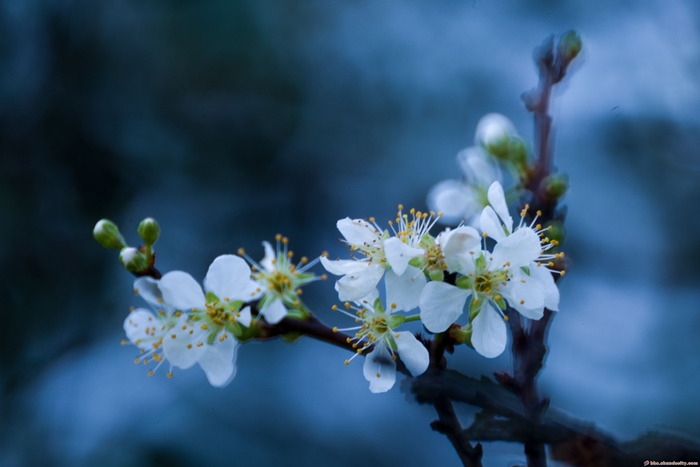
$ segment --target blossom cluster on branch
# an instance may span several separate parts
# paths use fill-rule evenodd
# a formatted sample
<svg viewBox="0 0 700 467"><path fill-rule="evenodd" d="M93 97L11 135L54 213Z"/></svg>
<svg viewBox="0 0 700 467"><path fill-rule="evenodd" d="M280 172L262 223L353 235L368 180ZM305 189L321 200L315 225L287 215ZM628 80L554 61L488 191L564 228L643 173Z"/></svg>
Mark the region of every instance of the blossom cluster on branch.
<svg viewBox="0 0 700 467"><path fill-rule="evenodd" d="M212 262L201 286L190 274L173 270L161 276L156 270L153 246L160 234L160 225L149 217L137 229L145 244L137 248L127 246L114 223L103 218L94 228L94 236L103 246L119 249L123 267L140 277L134 283L134 291L150 308L135 308L124 321L125 343L138 347L137 363L154 364L150 376L167 361L169 377L173 377L173 368L186 369L199 364L212 386L224 387L234 376L237 344L259 337L258 324L275 325L285 318L304 320L312 314L300 298L304 285L327 278L310 270L319 261L328 272L340 278L334 283L341 305L332 308L354 319L357 325L333 330L354 333L346 339L357 352L346 363L365 352L364 373L372 392L385 392L395 384L397 357L413 376L421 375L429 365L428 351L412 332L398 329L406 322L421 321L428 333L448 332L454 342L466 344L488 359L502 354L507 343L506 310L508 305L529 319L539 320L545 309L558 310L559 293L552 275L565 273L553 263L565 254L551 251L559 242L547 236L551 228L538 224L539 211L528 222L528 205L520 211L520 221L515 225L500 180L494 180L486 187L466 181L459 182L475 193L483 191L483 208L469 226L466 217L456 226L431 235L443 212L405 210L400 204L395 218L383 229L375 219L341 219L336 224L351 258L330 260L325 253L310 261L304 256L296 265L286 237L277 234L275 247L263 241L264 257L257 262L241 249L236 253L219 256ZM481 167L480 184L486 180L485 174L498 174L497 156L507 161L517 174L524 145L507 118L491 113L479 122L474 154L466 157L468 167ZM386 291L384 303L377 288L383 280ZM475 205L468 199L461 208L464 214ZM455 201L436 198L454 210ZM456 323L466 309L468 317L463 324ZM405 314L418 309L418 315ZM457 156L462 162L464 151Z"/></svg>
<svg viewBox="0 0 700 467"><path fill-rule="evenodd" d="M513 374L495 374L500 386L518 396L526 422L539 427L548 403L538 395L535 381L546 354L545 335L552 313L559 310L559 291L555 279L565 274L566 259L559 246L565 235L564 213L556 207L568 188L568 176L553 171L549 103L552 86L563 79L570 63L581 50L581 39L573 30L562 35L555 49L553 35L534 51L534 60L540 70L540 84L521 97L536 119L533 149L504 115L488 114L478 122L474 145L458 153L457 162L465 176L459 180L446 180L435 185L427 196L428 212L398 206L398 214L383 227L372 217L360 219L342 218L336 224L350 257L332 259L325 253L312 260L302 257L296 264L287 238L277 234L275 246L263 241L263 257L258 262L243 250L215 258L201 284L185 271L160 272L155 266L154 245L162 232L154 218L144 219L136 229L144 244L129 247L117 226L106 218L97 222L92 235L103 247L119 250L119 261L135 276L134 291L149 306L131 310L124 322L125 339L121 343L137 347L135 362L150 365L149 376L166 363L171 378L175 368L187 369L199 364L212 386L224 387L235 377L237 348L241 343L281 336L293 340L304 335L349 349L354 353L345 363L364 355L363 374L372 393L386 392L395 385L397 370L414 376L439 374L445 368L444 353L463 343L488 359L505 352L509 327L513 338ZM328 327L319 322L301 298L304 285L327 278L310 270L318 263L329 273L339 278L334 282L340 303L332 306L339 318L355 320L348 326ZM434 405L440 418L432 427L448 436L464 465L481 467L482 446L469 444L447 395L422 395ZM529 439L524 442L529 467L547 465L543 441ZM401 326L417 320L434 339L419 336ZM514 221L508 205L515 207L520 220ZM446 227L436 233L438 223Z"/></svg>

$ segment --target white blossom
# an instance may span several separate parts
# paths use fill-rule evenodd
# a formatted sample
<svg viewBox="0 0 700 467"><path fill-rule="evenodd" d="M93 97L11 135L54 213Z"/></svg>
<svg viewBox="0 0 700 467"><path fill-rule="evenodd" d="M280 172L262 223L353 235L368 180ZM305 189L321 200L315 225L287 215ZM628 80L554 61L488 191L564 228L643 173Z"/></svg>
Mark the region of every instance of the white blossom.
<svg viewBox="0 0 700 467"><path fill-rule="evenodd" d="M470 324L472 330L471 343L479 353L490 358L498 356L506 348L507 336L503 313L507 303L525 317L537 320L543 316L545 306L558 311L558 290L551 276L546 261L564 254L548 255L544 252L554 245L546 238L541 238L546 230L538 226L532 228L537 218L529 225L523 225L525 212L521 213L521 224L514 230L501 185L495 181L488 190L488 198L491 205L484 208L481 217L482 237L492 237L497 242L491 253L484 248L473 250L474 244L465 242L461 252L456 254L462 260L454 262L453 266L461 275L455 285L433 280L425 286L420 298L421 320L430 332L444 332L461 315L469 297Z"/></svg>
<svg viewBox="0 0 700 467"><path fill-rule="evenodd" d="M386 392L392 388L396 380L396 366L395 359L400 358L413 377L424 373L429 364L429 354L425 346L409 331L396 331L395 329L406 321L406 317L395 313L399 307L391 306L385 310L379 298L379 292L375 289L363 299L355 301L355 307L349 303L345 304L346 309L356 311L356 316L345 310L339 310L363 324L351 328L341 329L334 328L334 331L358 331L348 340L358 352L345 362L346 365L365 350L371 347L371 352L366 356L363 368L364 377L370 384L369 390L374 393ZM333 309L338 310L337 305Z"/></svg>

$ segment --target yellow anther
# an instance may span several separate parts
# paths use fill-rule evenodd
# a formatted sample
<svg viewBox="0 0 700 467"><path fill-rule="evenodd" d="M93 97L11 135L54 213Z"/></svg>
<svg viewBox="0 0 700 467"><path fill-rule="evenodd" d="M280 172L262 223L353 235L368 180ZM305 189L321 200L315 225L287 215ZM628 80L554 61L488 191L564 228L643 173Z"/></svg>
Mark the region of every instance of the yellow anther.
<svg viewBox="0 0 700 467"><path fill-rule="evenodd" d="M154 375L154 371L152 370L151 370L148 372L148 376L152 376Z"/></svg>
<svg viewBox="0 0 700 467"><path fill-rule="evenodd" d="M333 305L332 308L333 311L337 311L338 308L337 305Z"/></svg>
<svg viewBox="0 0 700 467"><path fill-rule="evenodd" d="M122 339L121 341L121 345L126 345L127 343L126 339Z"/></svg>
<svg viewBox="0 0 700 467"><path fill-rule="evenodd" d="M488 235L485 231L482 235L484 237L488 237Z"/></svg>
<svg viewBox="0 0 700 467"><path fill-rule="evenodd" d="M393 304L392 302L391 307L393 309L397 308L397 306L394 302Z"/></svg>
<svg viewBox="0 0 700 467"><path fill-rule="evenodd" d="M504 321L509 321L509 317L508 316L504 316Z"/></svg>
<svg viewBox="0 0 700 467"><path fill-rule="evenodd" d="M349 365L350 361L349 363L349 360L345 360L344 364L347 365Z"/></svg>
<svg viewBox="0 0 700 467"><path fill-rule="evenodd" d="M197 347L201 347L203 344L202 342L198 342L196 345Z"/></svg>
<svg viewBox="0 0 700 467"><path fill-rule="evenodd" d="M416 212L414 208L411 208L409 212L411 214L415 214L415 212ZM402 209L400 204L399 209Z"/></svg>
<svg viewBox="0 0 700 467"><path fill-rule="evenodd" d="M351 338L348 337L346 340L347 343L350 343L351 342Z"/></svg>
<svg viewBox="0 0 700 467"><path fill-rule="evenodd" d="M562 270L560 274L562 276L564 276L566 271L564 270Z"/></svg>
<svg viewBox="0 0 700 467"><path fill-rule="evenodd" d="M548 261L548 265L551 267L555 266L554 265L554 263L550 261L549 263Z"/></svg>
<svg viewBox="0 0 700 467"><path fill-rule="evenodd" d="M353 343L352 346L353 348L357 348L357 343Z"/></svg>
<svg viewBox="0 0 700 467"><path fill-rule="evenodd" d="M351 307L349 302L345 302L344 305L347 308L345 309L350 309Z"/></svg>
<svg viewBox="0 0 700 467"><path fill-rule="evenodd" d="M377 371L376 375L379 379L380 376L380 373L378 372Z"/></svg>
<svg viewBox="0 0 700 467"><path fill-rule="evenodd" d="M140 362L140 358L136 357L134 360L135 365L136 364L139 364Z"/></svg>
<svg viewBox="0 0 700 467"><path fill-rule="evenodd" d="M292 258L294 254L293 255L293 251L289 251L287 254L288 259L289 258Z"/></svg>
<svg viewBox="0 0 700 467"><path fill-rule="evenodd" d="M336 333L338 332L338 328L337 327L333 327L333 332Z"/></svg>
<svg viewBox="0 0 700 467"><path fill-rule="evenodd" d="M524 300L521 300L520 303L521 305L524 304Z"/></svg>
<svg viewBox="0 0 700 467"><path fill-rule="evenodd" d="M239 248L237 251L238 255L243 256L245 254L245 250L243 248Z"/></svg>
<svg viewBox="0 0 700 467"><path fill-rule="evenodd" d="M403 209L403 205L401 204L399 204L398 207L399 210L402 210Z"/></svg>
<svg viewBox="0 0 700 467"><path fill-rule="evenodd" d="M205 330L209 329L208 328L207 324L203 324L199 327L202 329Z"/></svg>
<svg viewBox="0 0 700 467"><path fill-rule="evenodd" d="M187 346L188 349L191 349L192 348L192 344L190 343L188 343Z"/></svg>
<svg viewBox="0 0 700 467"><path fill-rule="evenodd" d="M171 337L173 339L177 338L176 337L176 334L172 334Z"/></svg>
<svg viewBox="0 0 700 467"><path fill-rule="evenodd" d="M282 235L280 234L276 234L275 236L275 240L278 241L280 241L282 239Z"/></svg>
<svg viewBox="0 0 700 467"><path fill-rule="evenodd" d="M396 361L397 359L397 355L395 354L391 356L392 360Z"/></svg>
<svg viewBox="0 0 700 467"><path fill-rule="evenodd" d="M395 334L395 336L393 337L398 338L401 336L398 334L399 333Z"/></svg>
<svg viewBox="0 0 700 467"><path fill-rule="evenodd" d="M143 362L146 366L149 362L149 359L147 358L146 359L145 358Z"/></svg>
<svg viewBox="0 0 700 467"><path fill-rule="evenodd" d="M223 342L224 340L224 336L220 336L219 339L220 342Z"/></svg>
<svg viewBox="0 0 700 467"><path fill-rule="evenodd" d="M158 298L157 301L159 304L162 303L163 303L163 299L162 298Z"/></svg>
<svg viewBox="0 0 700 467"><path fill-rule="evenodd" d="M327 275L325 274L323 274L319 277L321 277L321 279L325 281L326 279L327 281Z"/></svg>
<svg viewBox="0 0 700 467"><path fill-rule="evenodd" d="M136 289L134 289L134 294L138 294L139 293L139 289L134 288Z"/></svg>
<svg viewBox="0 0 700 467"><path fill-rule="evenodd" d="M541 216L542 214L543 213L539 210L536 212L537 216Z"/></svg>
<svg viewBox="0 0 700 467"><path fill-rule="evenodd" d="M133 306L129 308L130 312L131 313L135 311L135 309Z"/></svg>
<svg viewBox="0 0 700 467"><path fill-rule="evenodd" d="M363 349L361 348L359 349L357 349L357 353L360 354L361 354Z"/></svg>
<svg viewBox="0 0 700 467"><path fill-rule="evenodd" d="M289 241L287 237L283 237L282 239L282 243L284 244L288 244L288 240Z"/></svg>
<svg viewBox="0 0 700 467"><path fill-rule="evenodd" d="M173 377L173 373L172 372L168 372L167 374L168 378L172 378Z"/></svg>

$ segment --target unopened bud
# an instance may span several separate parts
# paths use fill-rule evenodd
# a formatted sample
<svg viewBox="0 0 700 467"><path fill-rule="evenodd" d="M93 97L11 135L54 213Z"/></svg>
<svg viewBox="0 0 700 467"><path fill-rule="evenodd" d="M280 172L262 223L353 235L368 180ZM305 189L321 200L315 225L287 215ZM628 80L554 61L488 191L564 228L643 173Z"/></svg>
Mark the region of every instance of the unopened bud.
<svg viewBox="0 0 700 467"><path fill-rule="evenodd" d="M98 243L104 248L119 249L123 248L126 245L125 241L118 228L113 222L107 219L103 219L98 221L93 230L93 236Z"/></svg>
<svg viewBox="0 0 700 467"><path fill-rule="evenodd" d="M484 147L490 153L499 158L504 158L508 156L511 137L517 135L515 128L511 121L506 117L500 114L494 113L490 113L481 118L477 125L475 137L475 141L476 145Z"/></svg>
<svg viewBox="0 0 700 467"><path fill-rule="evenodd" d="M563 34L560 39L558 46L558 55L563 61L567 65L582 51L582 42L579 34L575 31L571 30Z"/></svg>
<svg viewBox="0 0 700 467"><path fill-rule="evenodd" d="M137 249L132 247L126 247L121 250L119 257L120 261L127 271L132 272L138 272L146 269L147 265L146 256Z"/></svg>
<svg viewBox="0 0 700 467"><path fill-rule="evenodd" d="M158 239L160 235L160 227L158 223L155 219L149 217L141 221L138 226L137 231L139 235L143 240L146 245L151 245L155 244Z"/></svg>
<svg viewBox="0 0 700 467"><path fill-rule="evenodd" d="M567 193L569 186L569 177L565 174L551 174L542 181L547 198L552 201L557 201Z"/></svg>

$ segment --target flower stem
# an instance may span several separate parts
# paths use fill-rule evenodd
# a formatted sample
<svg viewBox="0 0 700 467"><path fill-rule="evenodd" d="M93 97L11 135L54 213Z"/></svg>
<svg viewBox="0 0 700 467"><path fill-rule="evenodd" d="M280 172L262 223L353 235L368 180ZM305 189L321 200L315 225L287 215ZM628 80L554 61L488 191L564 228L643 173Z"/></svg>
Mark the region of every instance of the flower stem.
<svg viewBox="0 0 700 467"><path fill-rule="evenodd" d="M404 322L409 322L416 321L420 320L420 315L414 315L405 318Z"/></svg>

